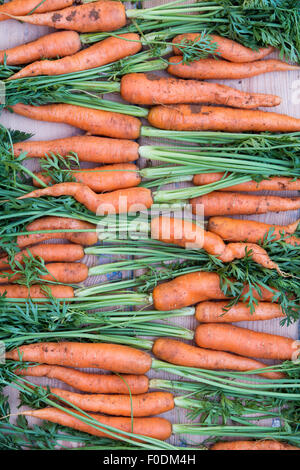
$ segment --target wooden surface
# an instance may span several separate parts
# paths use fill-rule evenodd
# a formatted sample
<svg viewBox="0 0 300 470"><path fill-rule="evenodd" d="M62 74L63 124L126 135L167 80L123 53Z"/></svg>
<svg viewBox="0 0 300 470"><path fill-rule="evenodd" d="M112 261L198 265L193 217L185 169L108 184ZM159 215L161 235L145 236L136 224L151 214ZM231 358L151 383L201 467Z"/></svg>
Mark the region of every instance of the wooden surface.
<svg viewBox="0 0 300 470"><path fill-rule="evenodd" d="M239 80L224 80L218 82L233 86L244 91L278 94L282 97L282 104L273 110L277 112L288 114L295 117L300 118L300 110L299 103L293 103L292 99L296 80L300 80L300 72L272 73L249 79ZM9 128L32 132L34 135L32 140L45 140L75 135L81 133L76 129L67 125L40 122L21 117L4 111L0 118L0 122ZM0 23L0 49L9 48L35 39L49 32L49 28L27 25L10 20ZM239 325L251 328L255 330L279 334L297 338L297 325L295 324L287 328L279 326L279 319L265 322L240 323ZM300 218L296 211L283 213L272 213L256 216L250 216L249 218L270 223L285 224ZM186 422L185 412L177 410L163 415L175 422ZM192 329L196 325L192 318L172 319L173 323ZM183 436L171 440L172 443L183 444L187 441L191 443L196 443L202 440L194 436ZM12 411L16 410L17 400L16 393L12 391L11 396ZM94 265L97 259L89 257L84 260L89 265ZM58 384L53 380L42 381L52 386ZM145 2L147 6L162 3L158 1ZM149 143L149 139L141 139L140 144ZM152 374L151 377L155 375L163 378L163 374ZM97 283L100 279L95 278L93 282ZM278 56L274 53L270 58ZM64 389L72 389L64 385ZM143 162L139 163L144 166ZM283 193L275 193L281 195Z"/></svg>

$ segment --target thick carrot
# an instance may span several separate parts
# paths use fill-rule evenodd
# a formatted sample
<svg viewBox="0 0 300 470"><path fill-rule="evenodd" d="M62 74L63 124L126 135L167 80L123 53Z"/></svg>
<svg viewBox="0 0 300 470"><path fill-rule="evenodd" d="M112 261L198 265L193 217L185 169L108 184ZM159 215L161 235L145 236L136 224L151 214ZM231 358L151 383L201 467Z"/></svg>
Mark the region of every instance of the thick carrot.
<svg viewBox="0 0 300 470"><path fill-rule="evenodd" d="M233 325L210 323L200 325L196 328L195 337L195 341L198 346L215 350L232 352L240 355L268 359L287 360L291 360L293 355L296 351L295 340L291 338L260 332L253 331L249 329L238 327Z"/></svg>
<svg viewBox="0 0 300 470"><path fill-rule="evenodd" d="M45 262L64 262L62 261L71 262L78 261L84 257L84 251L81 245L71 244L39 244L41 245L36 245L30 248L27 248L15 254L14 260L22 263L23 259L30 256L42 258ZM9 267L8 258L7 256L0 258L0 271L8 267Z"/></svg>
<svg viewBox="0 0 300 470"><path fill-rule="evenodd" d="M51 230L62 230L61 232L51 233L35 233L28 235L19 235L17 238L17 244L20 249L43 241L57 238L58 239L65 239L71 242L85 246L93 245L97 243L98 239L96 231L96 226L87 222L76 219L64 217L47 216L35 220L26 226L26 231L31 232L35 232ZM75 230L87 230L91 228L91 232L75 232ZM64 232L64 230L74 230L74 232Z"/></svg>
<svg viewBox="0 0 300 470"><path fill-rule="evenodd" d="M237 241L247 241L257 243L261 241L267 234L272 232L272 236L274 240L280 239L282 235L288 236L287 237L286 241L291 244L300 244L300 239L294 236L289 236L296 231L300 221L298 220L288 225L281 225L268 224L261 222L249 220L242 220L215 216L217 217L211 217L208 222L208 230L216 234L217 234L225 240L234 242Z"/></svg>
<svg viewBox="0 0 300 470"><path fill-rule="evenodd" d="M38 299L44 299L48 297L46 289L51 291L52 296L56 298L63 299L74 298L74 292L72 287L68 286L59 285L47 286L34 285L29 288L25 286L21 285L10 285L0 285L0 295L6 294L6 298L17 299L25 299L29 298Z"/></svg>
<svg viewBox="0 0 300 470"><path fill-rule="evenodd" d="M74 105L64 104L57 104L38 106L31 106L20 103L11 107L14 112L23 116L41 121L64 123L80 128L92 134L103 135L110 137L129 139L137 139L140 135L140 131L141 123L139 119L134 117L118 113L100 110L92 109Z"/></svg>
<svg viewBox="0 0 300 470"><path fill-rule="evenodd" d="M228 304L226 301L205 301L198 304L196 307L195 318L201 323L218 323L246 321L268 320L271 319L284 317L281 307L278 304L270 302L258 302L255 307L255 311L251 314L250 308L245 303L239 302L235 305L229 308L229 310L225 310Z"/></svg>
<svg viewBox="0 0 300 470"><path fill-rule="evenodd" d="M132 212L143 210L150 208L153 202L151 192L149 189L141 187L124 189L102 194L97 194L88 187L79 183L61 183L50 187L33 191L22 197L19 199L48 196L59 197L57 196L67 195L72 196L79 202L92 212L96 213L99 215Z"/></svg>
<svg viewBox="0 0 300 470"><path fill-rule="evenodd" d="M6 58L6 63L9 65L14 65L25 64L45 58L50 59L72 55L79 51L81 47L80 36L75 31L63 31L44 36L32 42L9 49L0 51L0 63L4 64L4 58Z"/></svg>
<svg viewBox="0 0 300 470"><path fill-rule="evenodd" d="M122 376L116 375L107 375L83 372L78 370L65 367L47 365L44 364L36 366L21 369L16 372L18 375L38 377L44 377L56 379L61 381L80 391L91 393L111 394L112 393L129 395L129 391L133 395L148 393L149 385L149 380L147 376L143 375L126 375Z"/></svg>
<svg viewBox="0 0 300 470"><path fill-rule="evenodd" d="M92 412L103 413L109 415L130 417L132 412L133 417L146 417L160 414L174 409L174 399L172 394L168 392L152 392L139 395L129 396L112 394L114 395L100 394L81 394L63 390L59 388L54 388L50 387L50 392L57 395L61 398L66 400L83 410Z"/></svg>
<svg viewBox="0 0 300 470"><path fill-rule="evenodd" d="M141 182L141 178L139 175L139 170L136 165L128 163L129 164L117 164L98 167L92 169L82 170L78 171L78 170L71 171L70 173L76 182L84 184L94 191L99 193L138 186ZM45 176L41 171L35 174L48 185L51 184L51 177ZM37 180L33 179L34 186L41 187Z"/></svg>
<svg viewBox="0 0 300 470"><path fill-rule="evenodd" d="M150 73L132 73L122 77L121 82L121 95L123 99L132 103L146 105L164 104L167 105L185 103L209 103L219 105L225 105L240 108L251 109L263 106L276 106L280 104L281 100L278 96L263 94L243 92L227 86L208 82L193 80L184 80L168 77L163 77Z"/></svg>
<svg viewBox="0 0 300 470"><path fill-rule="evenodd" d="M88 276L88 268L85 264L81 263L72 263L67 262L63 263L49 263L45 265L46 268L49 272L49 274L43 275L42 274L39 279L53 281L69 284L74 284L82 282L86 280ZM13 282L19 279L22 276L19 274L13 274L13 271L6 271L6 269L4 274L8 274L8 277L0 277L0 284Z"/></svg>
<svg viewBox="0 0 300 470"><path fill-rule="evenodd" d="M224 60L208 59L201 59L187 64L183 64L181 56L175 56L168 59L170 65L167 70L170 74L181 78L190 79L239 79L251 77L263 74L269 72L299 70L299 66L294 66L279 60L263 60L245 63L231 63Z"/></svg>
<svg viewBox="0 0 300 470"><path fill-rule="evenodd" d="M130 33L121 35L117 37L110 37L93 45L86 49L79 51L80 47L75 51L68 54L63 54L69 56L56 60L42 60L29 65L10 77L9 79L17 79L31 76L44 75L57 75L70 73L95 68L121 59L132 55L140 51L142 47L139 36L134 33ZM63 55L57 53L56 56ZM53 44L53 49L56 47ZM56 45L59 47L59 43Z"/></svg>
<svg viewBox="0 0 300 470"><path fill-rule="evenodd" d="M180 341L166 338L159 338L154 343L152 351L157 358L175 365L213 370L253 371L254 374L256 369L264 368L265 364L252 359L232 354L226 352L214 351L209 349L205 349L187 344ZM260 376L271 379L282 378L282 374L270 372L265 372L260 374Z"/></svg>
<svg viewBox="0 0 300 470"><path fill-rule="evenodd" d="M219 451L217 450L224 451L228 450L231 451L249 451L247 450L256 451L254 450L263 451L278 451L300 450L300 447L293 446L288 444L273 440L248 441L242 441L233 441L219 442L211 446L209 450Z"/></svg>
<svg viewBox="0 0 300 470"><path fill-rule="evenodd" d="M273 47L260 48L257 52L240 44L230 39L226 38L216 35L209 35L211 39L211 43L217 43L218 47L214 53L219 56L229 61L238 63L251 62L256 61L265 57L275 50ZM184 44L184 42L196 41L200 38L200 34L196 33L187 33L176 36L173 40L173 48L174 54L178 55L182 55L182 51L176 47L176 44L181 44L181 48Z"/></svg>
<svg viewBox="0 0 300 470"><path fill-rule="evenodd" d="M253 181L248 182L230 186L220 189L220 191L245 191L249 192L266 190L269 191L279 191L283 190L288 191L300 191L300 178L296 179L295 178L281 177L270 177L269 179L263 180L259 182ZM193 183L198 186L209 184L219 181L224 178L225 174L226 173L218 172L216 173L208 173L198 174L193 177Z"/></svg>
<svg viewBox="0 0 300 470"><path fill-rule="evenodd" d="M97 1L97 2L64 8L65 9L46 13L34 14L27 16L14 16L15 19L31 24L42 26L46 26L58 29L73 30L83 33L89 33L101 31L113 31L126 26L126 20L125 7L121 2L108 0Z"/></svg>
<svg viewBox="0 0 300 470"><path fill-rule="evenodd" d="M16 16L17 15L26 15L30 13L34 10L34 12L41 13L47 12L55 10L59 10L73 5L74 0L46 0L42 2L39 0L12 0L0 6L0 21L7 20L11 18L7 15L5 13Z"/></svg>
<svg viewBox="0 0 300 470"><path fill-rule="evenodd" d="M162 440L168 439L172 433L172 426L170 422L163 418L149 417L151 418L137 418L132 421L131 418L121 417L112 417L89 413L89 416L97 421L101 424L114 427L122 431L129 433L133 433L138 435L150 437ZM25 411L21 414L28 416L49 421L100 437L107 437L112 438L103 428L103 431L96 429L92 426L84 423L79 419L72 416L65 412L55 408L48 407L43 409Z"/></svg>
<svg viewBox="0 0 300 470"><path fill-rule="evenodd" d="M151 357L148 353L127 346L103 343L87 343L62 342L58 343L38 343L29 345L25 345L6 353L6 359L20 360L20 353L22 356L22 361L29 361L42 363L52 365L58 365L76 368L98 368L106 370L128 374L144 374L150 370L152 361Z"/></svg>
<svg viewBox="0 0 300 470"><path fill-rule="evenodd" d="M190 202L192 206L193 213L197 213L198 209L203 206L205 216L225 215L256 214L294 210L300 209L300 197L284 197L264 195L251 195L240 193L229 192L227 193L215 191L214 192L198 197L191 199Z"/></svg>
<svg viewBox="0 0 300 470"><path fill-rule="evenodd" d="M27 158L32 158L36 157L43 158L52 153L67 156L75 152L80 161L88 161L98 163L124 163L134 161L139 158L138 150L139 146L136 142L129 140L113 139L91 136L75 136L67 138L47 141L31 141L16 143L13 146L14 155L17 157L25 152Z"/></svg>
<svg viewBox="0 0 300 470"><path fill-rule="evenodd" d="M228 108L193 105L179 105L175 106L157 106L151 109L148 115L148 120L152 126L163 129L171 130L196 131L207 130L216 131L239 132L253 131L260 132L268 131L273 132L289 132L300 131L300 119L276 113L257 110L248 110Z"/></svg>

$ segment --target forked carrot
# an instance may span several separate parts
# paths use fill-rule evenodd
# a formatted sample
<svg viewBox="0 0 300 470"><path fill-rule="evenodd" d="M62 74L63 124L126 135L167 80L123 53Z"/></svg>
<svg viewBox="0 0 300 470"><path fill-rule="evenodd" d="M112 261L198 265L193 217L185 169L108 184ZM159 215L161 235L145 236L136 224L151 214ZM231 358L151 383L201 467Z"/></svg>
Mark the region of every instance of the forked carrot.
<svg viewBox="0 0 300 470"><path fill-rule="evenodd" d="M266 190L267 191L279 191L283 190L288 191L300 191L300 179L291 178L280 176L282 177L271 177L268 179L260 181L261 182L251 181L231 186L220 189L220 191L245 191L249 192ZM225 177L225 173L219 172L214 173L206 173L198 174L193 177L193 183L199 186L213 183L219 181ZM228 174L226 177L230 175Z"/></svg>
<svg viewBox="0 0 300 470"><path fill-rule="evenodd" d="M59 285L54 285L50 286L48 285L42 286L38 285L34 285L29 288L25 286L21 285L0 285L0 295L6 295L7 298L14 299L28 299L29 297L33 299L44 299L49 297L47 291L50 290L51 294L54 298L63 299L68 299L74 297L74 293L73 288L69 286Z"/></svg>
<svg viewBox="0 0 300 470"><path fill-rule="evenodd" d="M76 284L82 282L86 280L88 276L88 268L85 264L81 263L75 263L66 262L62 263L49 263L45 265L46 269L48 270L49 274L38 276L42 280L54 281L68 284ZM9 275L6 277L0 277L0 284L5 284L9 283L14 282L19 279L21 275L9 270L5 270L4 275Z"/></svg>
<svg viewBox="0 0 300 470"><path fill-rule="evenodd" d="M209 450L219 451L217 450L224 451L228 450L231 451L249 451L247 450L256 451L254 450L263 451L279 451L300 450L300 448L289 444L273 440L248 441L242 441L233 441L219 442L211 446Z"/></svg>
<svg viewBox="0 0 300 470"><path fill-rule="evenodd" d="M73 5L74 0L46 0L42 2L39 0L12 0L0 6L0 21L4 21L10 19L5 13L15 16L20 15L29 15L34 9L34 12L39 13L49 12L55 10L59 10Z"/></svg>
<svg viewBox="0 0 300 470"><path fill-rule="evenodd" d="M243 321L256 321L261 320L263 321L276 318L280 318L285 316L282 311L280 305L270 302L258 302L255 306L255 311L251 312L250 308L244 302L239 302L228 309L227 308L228 302L224 301L205 301L198 304L196 307L195 318L201 323L227 323Z"/></svg>

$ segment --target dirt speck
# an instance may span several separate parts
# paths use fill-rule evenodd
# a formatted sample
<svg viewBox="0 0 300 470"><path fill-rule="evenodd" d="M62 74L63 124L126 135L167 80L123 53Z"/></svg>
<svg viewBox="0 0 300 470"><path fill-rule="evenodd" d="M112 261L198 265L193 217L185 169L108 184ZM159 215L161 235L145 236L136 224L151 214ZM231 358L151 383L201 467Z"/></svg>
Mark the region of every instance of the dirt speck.
<svg viewBox="0 0 300 470"><path fill-rule="evenodd" d="M77 11L76 13L76 10L73 10L66 18L67 21L70 22L73 20L76 15Z"/></svg>
<svg viewBox="0 0 300 470"><path fill-rule="evenodd" d="M97 20L98 20L100 16L98 10L94 9L90 11L89 15L90 19Z"/></svg>
<svg viewBox="0 0 300 470"><path fill-rule="evenodd" d="M54 13L52 16L52 20L54 24L55 23L61 20L62 16L62 15L58 13Z"/></svg>

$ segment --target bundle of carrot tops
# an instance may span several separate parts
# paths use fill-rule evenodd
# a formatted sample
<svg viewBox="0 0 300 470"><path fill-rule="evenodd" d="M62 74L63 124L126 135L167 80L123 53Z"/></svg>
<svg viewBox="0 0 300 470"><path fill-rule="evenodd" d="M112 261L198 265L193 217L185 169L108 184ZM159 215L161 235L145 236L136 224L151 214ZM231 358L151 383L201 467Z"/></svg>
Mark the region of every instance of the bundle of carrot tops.
<svg viewBox="0 0 300 470"><path fill-rule="evenodd" d="M187 4L179 0L146 8L127 8L118 0L13 0L0 3L0 29L9 20L50 27L52 32L31 42L0 51L0 78L5 85L5 102L0 109L4 117L10 112L32 120L69 124L82 132L75 136L43 141L24 131L0 125L0 302L1 310L0 341L6 351L0 370L0 448L9 450L67 448L75 443L85 450L177 450L183 448L197 450L300 450L299 415L300 382L299 345L295 338L261 332L260 324L289 326L300 320L300 230L299 225L300 191L300 118L258 109L280 105L280 96L244 91L215 81L229 79L233 81L275 72L277 76L300 69L300 2L292 0L206 0ZM293 221L283 225L238 217L242 216L293 211ZM22 407L13 421L7 390L17 389ZM183 422L174 423L159 415L177 408L187 410ZM191 328L180 327L175 321L189 316ZM149 378L148 372L168 373L169 379ZM38 418L45 423L31 427L26 418ZM45 379L60 380L59 388ZM277 50L279 58L268 58Z"/></svg>

